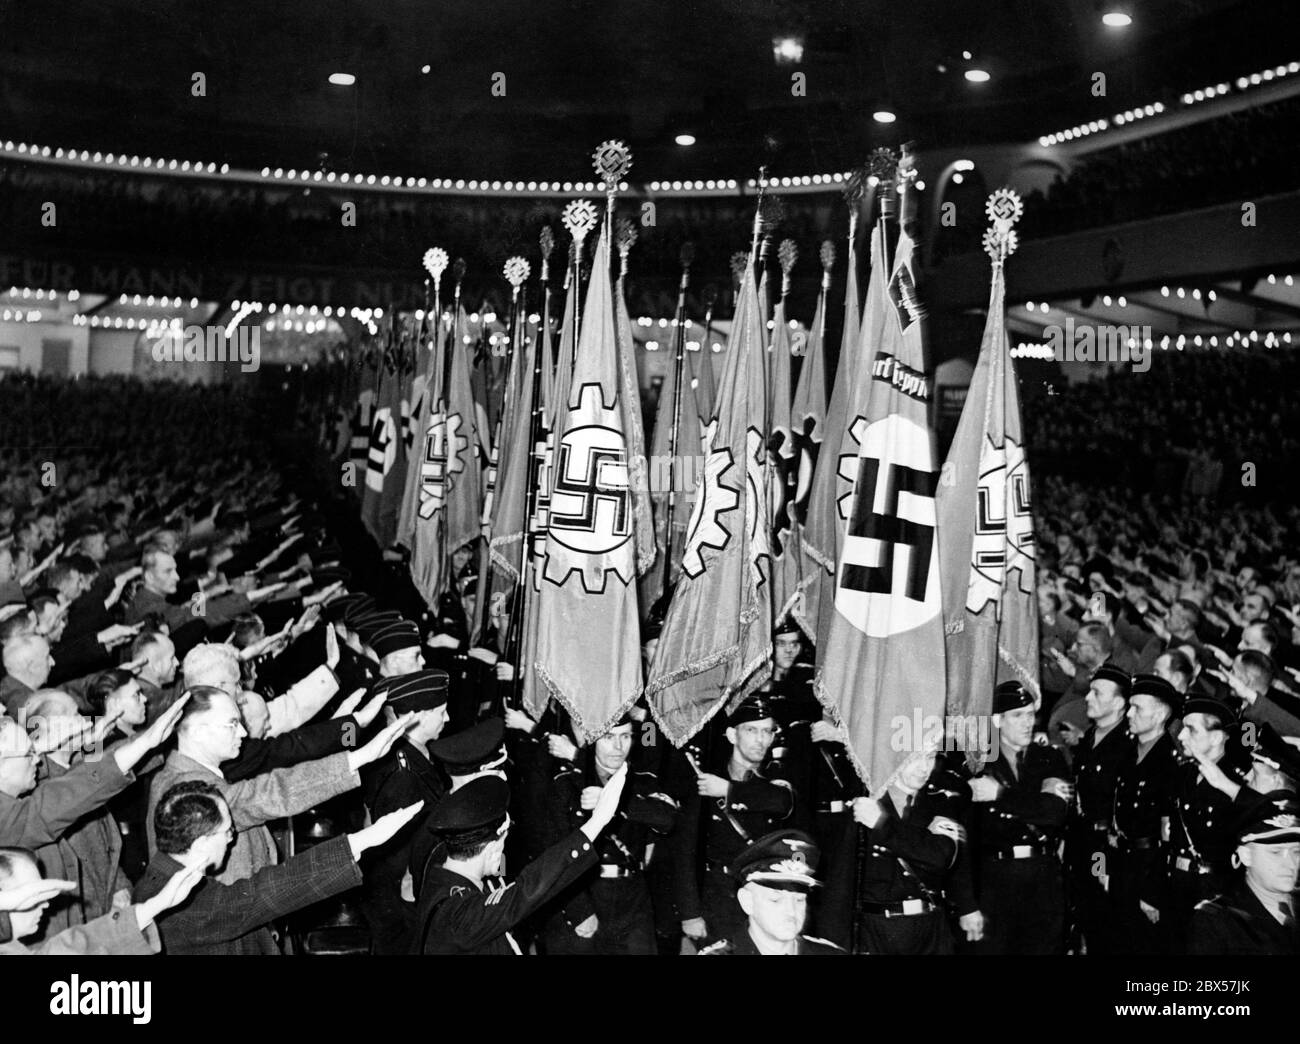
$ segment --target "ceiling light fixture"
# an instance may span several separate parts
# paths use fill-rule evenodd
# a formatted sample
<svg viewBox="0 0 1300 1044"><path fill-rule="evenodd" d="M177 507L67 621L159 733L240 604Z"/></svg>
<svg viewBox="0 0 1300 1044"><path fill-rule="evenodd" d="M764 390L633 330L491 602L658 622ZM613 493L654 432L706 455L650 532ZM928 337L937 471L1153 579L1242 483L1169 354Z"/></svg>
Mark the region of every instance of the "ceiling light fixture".
<svg viewBox="0 0 1300 1044"><path fill-rule="evenodd" d="M802 40L797 37L773 37L772 43L774 60L779 64L796 64L802 61L804 46Z"/></svg>
<svg viewBox="0 0 1300 1044"><path fill-rule="evenodd" d="M1132 16L1123 10L1116 8L1105 12L1102 17L1103 24L1111 28L1124 28L1130 26L1132 22Z"/></svg>
<svg viewBox="0 0 1300 1044"><path fill-rule="evenodd" d="M676 135L675 140L676 144L680 146L690 146L696 144L696 139L694 135L687 133L684 133Z"/></svg>
<svg viewBox="0 0 1300 1044"><path fill-rule="evenodd" d="M974 83L984 83L990 81L990 74L986 70L980 69L967 69L964 74L967 81Z"/></svg>
<svg viewBox="0 0 1300 1044"><path fill-rule="evenodd" d="M340 72L331 74L328 79L331 84L339 86L351 86L355 84L356 76L350 73Z"/></svg>
<svg viewBox="0 0 1300 1044"><path fill-rule="evenodd" d="M883 124L889 124L895 122L897 118L894 112L887 110L879 110L873 113L873 119L877 122Z"/></svg>

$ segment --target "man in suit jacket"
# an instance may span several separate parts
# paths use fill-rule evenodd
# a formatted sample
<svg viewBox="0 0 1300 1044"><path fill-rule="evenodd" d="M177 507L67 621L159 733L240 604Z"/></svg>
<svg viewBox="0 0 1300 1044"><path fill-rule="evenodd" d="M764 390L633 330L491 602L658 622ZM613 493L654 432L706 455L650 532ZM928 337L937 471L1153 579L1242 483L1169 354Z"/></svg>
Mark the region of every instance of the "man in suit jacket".
<svg viewBox="0 0 1300 1044"><path fill-rule="evenodd" d="M279 860L273 840L264 824L271 820L295 815L360 785L359 768L383 756L408 725L409 719L397 719L363 747L232 783L226 779L219 766L239 754L246 733L235 700L225 692L207 685L188 690L190 699L177 731L177 747L152 779L147 824L151 853L157 850L154 816L160 798L177 783L196 778L216 785L229 806L238 836L219 880L230 885Z"/></svg>
<svg viewBox="0 0 1300 1044"><path fill-rule="evenodd" d="M69 927L94 920L114 908L126 905L131 887L119 865L123 838L108 808L104 806L84 816L68 831L54 842L37 848L35 853L44 872L55 878L75 881L79 897L54 906L46 920L41 938L48 938ZM38 774L38 787L42 779L58 778L69 773L75 759L83 759L82 736L86 722L72 697L58 690L46 690L32 696L24 710L27 725L68 738L43 757Z"/></svg>
<svg viewBox="0 0 1300 1044"><path fill-rule="evenodd" d="M23 942L36 934L50 900L61 894L75 890L74 882L43 878L34 854L24 848L0 848L0 912L11 917L14 939L0 942L0 955L42 955L65 956L102 955L146 955L159 952L160 940L155 921L162 911L183 902L200 879L200 874L184 869L165 882L152 898L130 907L115 909L86 924L68 928L42 942L31 944Z"/></svg>
<svg viewBox="0 0 1300 1044"><path fill-rule="evenodd" d="M205 876L188 902L158 920L164 950L169 954L276 954L278 950L267 926L271 921L360 885L362 876L357 862L364 850L383 844L412 819L421 807L417 804L390 813L363 830L320 843L280 865L267 866L230 886ZM159 846L136 889L135 900L148 902L161 893L177 873L189 870L205 875L222 868L236 834L230 808L215 785L194 780L176 784L163 795L156 810L154 826Z"/></svg>

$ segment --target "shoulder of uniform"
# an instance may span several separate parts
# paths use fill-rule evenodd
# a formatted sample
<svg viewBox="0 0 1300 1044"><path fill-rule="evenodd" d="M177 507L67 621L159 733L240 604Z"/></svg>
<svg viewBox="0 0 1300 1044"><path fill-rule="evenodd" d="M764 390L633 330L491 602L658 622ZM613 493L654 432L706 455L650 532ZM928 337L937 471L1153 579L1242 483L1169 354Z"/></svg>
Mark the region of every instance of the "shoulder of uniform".
<svg viewBox="0 0 1300 1044"><path fill-rule="evenodd" d="M828 940L803 934L800 939L805 943L816 949L823 949L828 952L833 953L846 953L844 949L835 943Z"/></svg>
<svg viewBox="0 0 1300 1044"><path fill-rule="evenodd" d="M699 951L696 955L728 955L731 951L731 945L729 941L725 940L721 940L706 947Z"/></svg>

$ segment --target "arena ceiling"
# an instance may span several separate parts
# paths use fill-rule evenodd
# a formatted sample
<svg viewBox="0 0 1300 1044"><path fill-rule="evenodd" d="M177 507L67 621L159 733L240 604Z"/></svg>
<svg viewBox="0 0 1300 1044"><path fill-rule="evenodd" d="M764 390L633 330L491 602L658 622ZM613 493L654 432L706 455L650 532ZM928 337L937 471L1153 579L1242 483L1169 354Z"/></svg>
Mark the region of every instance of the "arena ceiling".
<svg viewBox="0 0 1300 1044"><path fill-rule="evenodd" d="M22 5L9 1L0 10L0 135L56 146L181 157L254 168L273 166L387 171L407 175L512 178L587 178L590 150L604 138L623 137L635 150L635 178L745 177L766 161L776 174L847 169L876 145L916 139L922 147L1023 140L1294 58L1292 0L1144 0L1132 4L1077 0L575 0L533 5L511 0L243 0L54 0ZM1134 15L1129 28L1102 25L1102 10L1125 7ZM1107 73L1107 97L1096 99L1089 88L1095 71ZM356 77L352 86L333 86L328 77L341 71ZM897 114L897 122L882 126L871 115L884 108ZM495 73L505 73L504 97L492 93ZM792 92L796 72L806 76L804 96ZM972 68L988 72L987 83L968 82ZM195 72L204 74L203 97L193 90ZM677 145L678 134L694 135L694 146Z"/></svg>

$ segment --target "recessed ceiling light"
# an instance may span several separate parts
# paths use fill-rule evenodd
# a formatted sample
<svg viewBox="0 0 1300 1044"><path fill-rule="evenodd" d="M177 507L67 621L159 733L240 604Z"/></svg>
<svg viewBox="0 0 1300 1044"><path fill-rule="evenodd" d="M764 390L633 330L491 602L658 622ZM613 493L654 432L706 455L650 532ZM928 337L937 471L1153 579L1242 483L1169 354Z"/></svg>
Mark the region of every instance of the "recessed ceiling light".
<svg viewBox="0 0 1300 1044"><path fill-rule="evenodd" d="M969 82L976 83L981 83L988 82L990 78L990 74L986 70L980 69L970 69L965 71L965 77Z"/></svg>
<svg viewBox="0 0 1300 1044"><path fill-rule="evenodd" d="M696 140L695 136L688 133L685 133L676 135L675 142L680 146L690 146L695 144Z"/></svg>
<svg viewBox="0 0 1300 1044"><path fill-rule="evenodd" d="M972 59L972 53L968 50L963 50L962 55L963 59L968 60Z"/></svg>
<svg viewBox="0 0 1300 1044"><path fill-rule="evenodd" d="M431 72L431 65L426 64L421 67L421 72L426 75Z"/></svg>
<svg viewBox="0 0 1300 1044"><path fill-rule="evenodd" d="M1102 20L1106 26L1114 28L1122 28L1131 25L1132 19L1130 15L1126 12L1118 10L1114 10L1103 13Z"/></svg>
<svg viewBox="0 0 1300 1044"><path fill-rule="evenodd" d="M330 84L341 86L352 86L355 82L355 74L340 72L331 74L328 79Z"/></svg>
<svg viewBox="0 0 1300 1044"><path fill-rule="evenodd" d="M887 124L895 122L897 117L892 111L886 110L879 110L873 113L873 118L877 123Z"/></svg>
<svg viewBox="0 0 1300 1044"><path fill-rule="evenodd" d="M787 64L798 63L802 61L804 47L802 40L796 37L774 37L772 42L774 59L779 64Z"/></svg>

